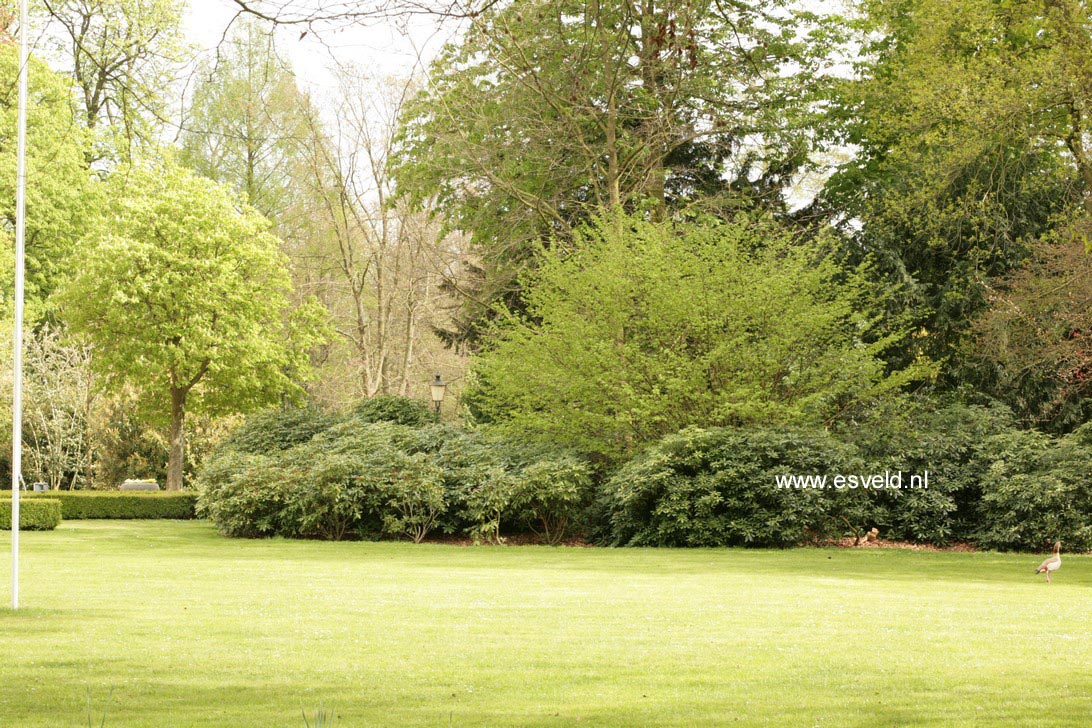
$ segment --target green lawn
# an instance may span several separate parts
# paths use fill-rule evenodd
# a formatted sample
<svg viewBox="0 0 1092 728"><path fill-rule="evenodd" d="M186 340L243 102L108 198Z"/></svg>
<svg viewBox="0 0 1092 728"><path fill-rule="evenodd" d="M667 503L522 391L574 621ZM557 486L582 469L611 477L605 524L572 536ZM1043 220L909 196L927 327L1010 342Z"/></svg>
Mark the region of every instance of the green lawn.
<svg viewBox="0 0 1092 728"><path fill-rule="evenodd" d="M779 726L1088 725L1092 711L1092 557L1068 556L1053 585L1032 574L1038 556L862 550L632 550L227 540L201 522L69 521L55 532L23 534L23 606L18 613L0 609L0 726L86 726L89 689L97 725L110 695L106 726L304 726L302 712L324 707L336 716L333 725L775 725ZM9 540L2 534L0 597L9 605Z"/></svg>

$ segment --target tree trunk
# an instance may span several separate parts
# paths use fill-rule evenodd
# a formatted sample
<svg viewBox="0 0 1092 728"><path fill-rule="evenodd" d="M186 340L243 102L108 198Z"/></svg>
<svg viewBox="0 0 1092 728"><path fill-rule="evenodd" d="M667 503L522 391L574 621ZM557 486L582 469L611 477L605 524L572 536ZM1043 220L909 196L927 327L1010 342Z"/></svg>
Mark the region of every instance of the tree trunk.
<svg viewBox="0 0 1092 728"><path fill-rule="evenodd" d="M668 111L661 99L661 68L658 54L663 50L662 34L668 18L663 18L659 30L657 26L662 19L657 17L653 2L645 1L641 11L641 47L638 55L643 86L649 95L661 102L654 115L645 121L647 150L645 193L652 204L651 220L658 223L666 218L665 180L666 174L664 163L666 152L663 136L665 126L662 122Z"/></svg>
<svg viewBox="0 0 1092 728"><path fill-rule="evenodd" d="M181 490L183 483L183 466L185 454L184 426L186 390L172 387L171 392L171 417L169 433L169 456L166 487L168 491L174 491Z"/></svg>

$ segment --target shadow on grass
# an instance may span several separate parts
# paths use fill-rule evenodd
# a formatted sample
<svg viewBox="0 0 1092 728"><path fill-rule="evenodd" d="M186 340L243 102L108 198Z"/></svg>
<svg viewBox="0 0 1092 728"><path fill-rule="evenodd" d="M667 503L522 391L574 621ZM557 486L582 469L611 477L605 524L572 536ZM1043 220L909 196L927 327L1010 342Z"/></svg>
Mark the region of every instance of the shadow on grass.
<svg viewBox="0 0 1092 728"><path fill-rule="evenodd" d="M399 685L395 690L372 686L305 689L290 684L258 686L242 682L204 688L184 682L130 682L112 689L101 684L90 690L92 710L96 717L109 703L107 726L146 726L153 725L210 726L247 725L302 726L320 710L327 716L325 725L348 726L414 725L441 726L627 726L760 725L923 726L929 725L1086 726L1090 701L1080 698L1043 700L1030 695L997 702L984 694L979 701L958 700L940 695L909 695L895 685L880 693L840 695L834 691L815 694L805 701L779 700L777 686L744 695L710 694L686 704L675 704L671 696L640 698L604 697L592 706L566 701L505 705L477 695L468 701L436 686ZM84 725L88 717L87 686L53 686L38 704L23 703L5 715L9 726Z"/></svg>

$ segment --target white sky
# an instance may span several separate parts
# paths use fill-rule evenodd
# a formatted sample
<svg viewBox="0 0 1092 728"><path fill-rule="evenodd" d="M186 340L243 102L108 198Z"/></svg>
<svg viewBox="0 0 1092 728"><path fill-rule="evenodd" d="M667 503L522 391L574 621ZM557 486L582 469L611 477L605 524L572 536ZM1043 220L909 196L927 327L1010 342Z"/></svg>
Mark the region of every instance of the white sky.
<svg viewBox="0 0 1092 728"><path fill-rule="evenodd" d="M367 27L359 26L323 31L319 37L311 33L300 39L301 28L286 27L278 32L277 43L280 53L290 61L301 85L312 91L335 91L334 84L329 69L339 63L355 63L382 75L410 75L419 58L430 59L455 29L440 28L431 19L419 17L406 33L383 21ZM186 19L187 36L205 53L212 54L221 40L228 25L236 15L239 7L229 0L191 0Z"/></svg>
<svg viewBox="0 0 1092 728"><path fill-rule="evenodd" d="M368 27L358 25L334 30L324 30L319 37L312 33L300 39L301 28L288 27L278 31L278 49L291 63L302 86L311 91L336 91L329 69L339 63L352 63L363 66L379 75L410 75L423 58L427 63L439 50L445 41L453 37L458 28L451 24L441 27L433 17L415 16L408 28L397 28L391 22L380 20ZM232 0L189 0L189 10L186 17L186 33L203 53L213 53L239 8ZM844 0L798 0L800 8L821 13L844 11Z"/></svg>
<svg viewBox="0 0 1092 728"><path fill-rule="evenodd" d="M375 76L407 76L437 54L445 41L453 37L459 29L453 24L441 27L433 17L416 16L409 28L400 28L382 19L369 26L355 25L300 37L301 28L290 26L278 30L277 41L278 50L291 64L302 89L311 92L318 99L329 98L339 92L331 70L338 64L350 63L363 67ZM186 18L186 31L190 41L197 45L200 53L211 55L223 38L227 27L238 14L239 7L230 0L191 0ZM795 207L810 200L827 175L825 171L818 174L806 173L798 180L789 196L790 204ZM843 12L846 0L798 0L802 8L820 13Z"/></svg>

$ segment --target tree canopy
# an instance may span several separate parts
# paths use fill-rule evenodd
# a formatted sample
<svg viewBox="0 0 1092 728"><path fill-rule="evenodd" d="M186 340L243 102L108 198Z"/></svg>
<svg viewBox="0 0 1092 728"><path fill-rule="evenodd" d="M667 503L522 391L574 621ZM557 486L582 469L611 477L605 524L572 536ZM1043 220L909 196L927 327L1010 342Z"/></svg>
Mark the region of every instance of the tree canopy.
<svg viewBox="0 0 1092 728"><path fill-rule="evenodd" d="M992 0L868 0L854 4L866 39L854 78L843 81L836 90L828 125L857 150L828 183L818 203L850 238L853 254L874 256L885 276L906 286L905 306L916 311L927 335L918 341L933 357L955 359L971 319L987 305L985 281L1021 265L1033 240L1050 232L1069 208L1086 204L1092 172L1086 161L1088 92L1087 52L1077 47L1074 33L1089 13L1074 2L996 2ZM947 370L950 380L966 376L957 365Z"/></svg>
<svg viewBox="0 0 1092 728"><path fill-rule="evenodd" d="M53 46L74 81L77 105L85 128L93 133L85 152L88 163L100 160L129 160L143 146L153 142L170 105L168 92L188 54L182 35L183 5L169 0L43 0L50 25L55 30Z"/></svg>
<svg viewBox="0 0 1092 728"><path fill-rule="evenodd" d="M627 217L607 217L577 235L571 253L548 252L539 271L527 283L527 314L508 312L492 330L490 343L477 361L478 384L471 401L479 416L522 434L569 444L611 460L632 453L640 446L692 424L723 425L804 423L827 424L852 414L886 392L932 373L926 361L889 373L880 355L899 340L899 333L887 333L871 312L869 298L877 293L860 270L841 270L818 246L802 244L773 224L746 219L679 226Z"/></svg>
<svg viewBox="0 0 1092 728"><path fill-rule="evenodd" d="M183 9L165 0L49 0L34 11L44 36L31 66L27 252L30 341L47 342L67 364L28 390L45 413L53 393L110 392L70 407L71 422L39 425L27 440L52 462L51 481L77 485L114 479L128 467L118 442L149 443L131 462L157 462L166 453L161 425L170 423L170 485L181 484L186 412L198 454L239 414L302 393L319 409L386 394L422 397L434 372L452 383L446 405L484 425L580 449L610 463L687 425L846 427L896 412L910 391L922 402L1008 408L1020 425L1063 435L1079 429L1092 411L1087 338L1092 311L1086 283L1092 252L1092 7L1076 0L861 0L824 4L785 0L556 0L376 3L311 12L280 3L251 3L182 88L176 72L188 63ZM324 32L336 20L443 6L457 17L458 30L419 75L396 78L328 46L337 66L326 85L296 74L278 43ZM7 15L0 16L0 213L0 241L13 229L16 49ZM80 432L80 456L64 451L66 432Z"/></svg>
<svg viewBox="0 0 1092 728"><path fill-rule="evenodd" d="M138 164L113 176L108 191L110 202L92 237L79 248L83 264L61 294L63 312L73 329L94 343L94 364L108 383L131 383L143 393L149 410L170 416L172 448L168 476L169 487L181 487L182 429L186 409L218 413L245 412L297 393L309 370L308 351L322 333L321 315L314 305L288 310L289 277L286 264L265 219L223 187L198 176L168 159Z"/></svg>
<svg viewBox="0 0 1092 728"><path fill-rule="evenodd" d="M83 231L93 208L89 186L89 173L83 158L86 132L73 117L69 84L63 76L52 71L42 61L32 58L29 71L35 81L30 87L27 133L27 169L34 182L27 187L26 207L27 213L26 243L27 293L31 301L40 302L50 293L64 273L72 246ZM16 138L18 50L14 44L0 44L0 213L3 223L0 237L9 240L15 224ZM2 275L10 288L12 281L9 264Z"/></svg>
<svg viewBox="0 0 1092 728"><path fill-rule="evenodd" d="M641 2L534 1L491 6L474 17L466 36L448 46L432 64L427 84L404 114L402 147L395 173L401 192L419 198L434 198L449 225L469 232L481 258L473 301L453 339L472 338L492 299L518 299L518 274L544 240L566 236L600 210L643 210L660 220L671 210L695 207L706 210L761 206L781 208L783 191L806 156L808 136L802 126L786 122L802 114L823 42L807 43L803 40L813 25L778 1L720 3L712 0L669 0Z"/></svg>

